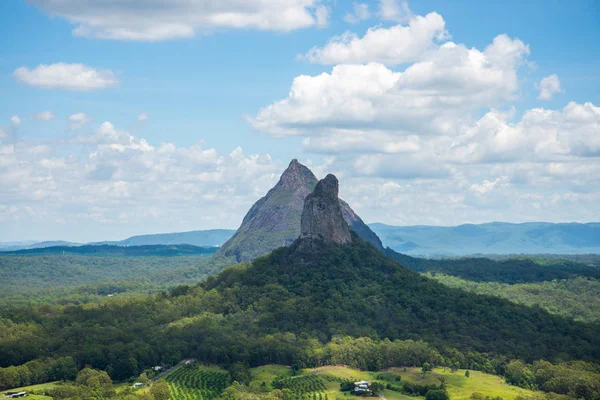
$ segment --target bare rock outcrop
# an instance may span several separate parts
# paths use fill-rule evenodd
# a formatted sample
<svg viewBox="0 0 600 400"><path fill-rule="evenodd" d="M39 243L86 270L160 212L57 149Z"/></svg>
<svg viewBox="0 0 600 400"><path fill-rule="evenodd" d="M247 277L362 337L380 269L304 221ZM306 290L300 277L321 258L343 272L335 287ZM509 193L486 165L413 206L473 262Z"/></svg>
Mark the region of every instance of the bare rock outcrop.
<svg viewBox="0 0 600 400"><path fill-rule="evenodd" d="M338 197L339 189L339 184L337 179L334 175L330 174L318 182L313 192L306 197L301 218L301 233L300 238L320 239L328 243L335 243L342 244L351 242L350 228L344 218L340 201Z"/></svg>

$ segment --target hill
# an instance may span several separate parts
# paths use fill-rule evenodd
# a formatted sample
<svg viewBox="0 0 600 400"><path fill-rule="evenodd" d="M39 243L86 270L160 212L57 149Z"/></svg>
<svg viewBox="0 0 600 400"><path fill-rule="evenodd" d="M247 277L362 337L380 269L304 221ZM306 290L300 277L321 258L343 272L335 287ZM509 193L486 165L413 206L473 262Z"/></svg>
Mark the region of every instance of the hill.
<svg viewBox="0 0 600 400"><path fill-rule="evenodd" d="M216 248L203 248L186 245L180 246L133 246L129 247L107 246L53 247L0 253L0 280L4 283L0 295L0 306L37 303L41 302L82 303L98 300L108 295L129 295L156 292L169 289L176 285L197 283L208 275L219 272L225 265L222 261L211 257Z"/></svg>
<svg viewBox="0 0 600 400"><path fill-rule="evenodd" d="M399 252L414 255L434 256L440 255L505 254L533 254L537 253L572 254L600 253L600 223L548 223L540 222L516 224L499 222L493 222L479 225L469 224L448 227L432 226L392 226L379 223L369 224L370 228L380 237L385 245Z"/></svg>
<svg viewBox="0 0 600 400"><path fill-rule="evenodd" d="M241 225L234 235L218 250L217 255L228 257L233 257L238 261L248 261L270 252L278 247L289 246L300 234L301 215L305 199L314 189L318 181L312 171L294 159L282 174L277 184L263 197L252 206L244 218ZM350 228L359 234L366 241L383 250L381 242L377 236L350 207L347 203L340 201L343 216Z"/></svg>
<svg viewBox="0 0 600 400"><path fill-rule="evenodd" d="M53 247L69 247L90 245L101 246L105 245L110 246L139 246L162 245L190 245L200 247L216 247L220 246L224 243L232 236L235 231L227 229L213 229L211 230L200 230L194 231L156 234L138 235L119 241L108 241L85 243L87 244L63 241L46 241L38 242L34 241L14 242L0 242L0 252L7 252Z"/></svg>
<svg viewBox="0 0 600 400"><path fill-rule="evenodd" d="M518 258L495 260L482 257L468 257L452 259L433 259L419 258L399 253L387 247L385 254L392 259L397 261L406 267L414 271L446 274L477 282L498 282L511 284L550 281L557 279L565 279L574 278L579 276L600 279L600 269L596 264L589 265L582 263L558 259L544 259Z"/></svg>
<svg viewBox="0 0 600 400"><path fill-rule="evenodd" d="M102 245L82 245L80 246L53 246L2 252L2 255L54 255L75 254L86 255L109 256L138 257L136 256L158 256L167 257L187 255L212 255L217 251L217 247L199 247L191 245L154 245L132 246Z"/></svg>
<svg viewBox="0 0 600 400"><path fill-rule="evenodd" d="M398 339L422 339L438 345L448 345L462 349L498 353L527 358L552 358L563 352L577 358L600 357L600 326L588 326L555 316L541 310L520 306L502 299L473 294L449 288L403 267L361 239L355 232L351 232L343 217L338 199L338 181L332 174L316 184L315 190L305 199L301 222L301 235L291 246L278 249L269 255L257 259L251 264L228 268L215 277L209 277L203 287L207 290L217 290L225 301L241 312L253 311L255 324L264 332L275 331L329 338L337 334Z"/></svg>
<svg viewBox="0 0 600 400"><path fill-rule="evenodd" d="M253 309L255 323L263 332L280 331L319 337L330 337L336 334L403 339L421 339L434 344L521 357L531 359L556 357L562 352L576 358L598 359L600 355L600 327L580 324L551 315L544 311L514 304L499 298L477 295L446 287L405 268L385 256L353 234L353 242L347 245L327 244L311 239L299 239L291 247L278 249L268 256L257 259L250 265L227 268L217 276L207 278L205 290L216 289L227 303L233 304L243 313Z"/></svg>
<svg viewBox="0 0 600 400"><path fill-rule="evenodd" d="M232 236L235 231L228 229L214 229L210 230L198 230L194 231L170 233L154 234L138 235L119 241L111 241L92 243L90 244L104 244L124 246L159 245L166 245L187 244L200 247L215 246L220 246L228 240Z"/></svg>

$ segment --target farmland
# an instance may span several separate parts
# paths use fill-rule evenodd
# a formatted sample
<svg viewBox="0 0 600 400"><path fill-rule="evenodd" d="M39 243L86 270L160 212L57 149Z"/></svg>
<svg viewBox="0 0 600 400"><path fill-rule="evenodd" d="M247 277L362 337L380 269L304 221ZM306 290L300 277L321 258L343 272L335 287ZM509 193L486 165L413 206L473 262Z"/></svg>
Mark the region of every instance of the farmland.
<svg viewBox="0 0 600 400"><path fill-rule="evenodd" d="M222 391L231 383L229 373L217 367L211 367L191 365L187 365L177 369L170 373L164 378L169 385L172 400L210 400L219 397Z"/></svg>

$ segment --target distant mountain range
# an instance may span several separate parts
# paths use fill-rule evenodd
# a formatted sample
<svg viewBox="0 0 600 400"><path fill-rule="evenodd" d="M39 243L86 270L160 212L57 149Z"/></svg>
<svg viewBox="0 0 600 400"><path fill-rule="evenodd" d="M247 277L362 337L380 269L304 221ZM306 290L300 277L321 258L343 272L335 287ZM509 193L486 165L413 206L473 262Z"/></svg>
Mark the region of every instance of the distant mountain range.
<svg viewBox="0 0 600 400"><path fill-rule="evenodd" d="M495 222L483 224L468 224L448 227L434 226L394 226L378 223L368 225L379 237L384 245L398 252L415 256L460 256L480 254L600 254L600 223L525 223L519 224ZM95 245L136 246L147 245L171 245L188 244L201 247L220 246L233 236L236 230L226 229L216 229L162 234L138 235L124 240L89 243ZM26 242L10 242L0 243L0 251L10 251L58 246L78 246L84 244L64 241L46 241L42 242L28 241Z"/></svg>
<svg viewBox="0 0 600 400"><path fill-rule="evenodd" d="M180 245L185 244L200 247L219 247L229 239L234 234L235 230L225 229L214 229L210 230L201 230L184 232L157 234L138 235L119 241L109 241L85 243L80 243L64 241L49 241L37 242L33 241L13 242L0 242L0 252L14 251L28 249L33 249L53 247L69 247L87 245L138 246L161 245Z"/></svg>
<svg viewBox="0 0 600 400"><path fill-rule="evenodd" d="M170 245L148 245L122 246L102 244L103 245L87 245L73 246L55 245L46 247L42 247L9 251L4 250L2 255L56 255L67 254L90 255L120 257L130 256L134 257L143 256L173 256L212 255L217 251L218 247L200 247L186 244Z"/></svg>
<svg viewBox="0 0 600 400"><path fill-rule="evenodd" d="M234 234L235 230L225 229L214 229L210 230L201 230L184 232L157 234L137 235L121 241L110 241L91 243L89 244L104 244L122 246L160 245L165 245L188 244L201 247L212 246L221 246Z"/></svg>
<svg viewBox="0 0 600 400"><path fill-rule="evenodd" d="M600 253L600 223L549 223L539 222L515 224L511 223L494 222L482 224L468 224L448 227L434 226L392 226L379 223L370 224L371 229L379 236L385 245L400 253L425 256L458 256L480 254L574 254Z"/></svg>

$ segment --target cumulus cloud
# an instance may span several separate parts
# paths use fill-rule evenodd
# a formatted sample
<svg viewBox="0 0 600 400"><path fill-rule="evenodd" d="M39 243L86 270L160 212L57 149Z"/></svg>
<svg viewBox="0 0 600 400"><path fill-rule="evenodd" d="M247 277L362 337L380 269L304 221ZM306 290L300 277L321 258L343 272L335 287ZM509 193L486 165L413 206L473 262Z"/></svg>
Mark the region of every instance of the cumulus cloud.
<svg viewBox="0 0 600 400"><path fill-rule="evenodd" d="M411 18L412 14L406 1L404 0L380 0L379 5L379 11L378 15L381 19L391 21L401 22L405 22Z"/></svg>
<svg viewBox="0 0 600 400"><path fill-rule="evenodd" d="M363 3L353 2L352 12L348 12L344 17L344 21L353 24L357 23L361 21L369 19L372 16L369 10L369 6L367 3Z"/></svg>
<svg viewBox="0 0 600 400"><path fill-rule="evenodd" d="M40 121L47 121L51 120L55 118L55 116L52 111L48 110L44 110L44 111L38 113L33 116L34 119Z"/></svg>
<svg viewBox="0 0 600 400"><path fill-rule="evenodd" d="M287 32L302 28L326 25L328 17L328 9L318 0L222 0L218 1L206 0L186 0L156 3L152 1L140 0L114 1L100 3L94 0L31 0L50 15L63 17L76 26L73 31L74 35L79 36L108 39L152 41L194 37L197 32L203 33L221 29L254 29Z"/></svg>
<svg viewBox="0 0 600 400"><path fill-rule="evenodd" d="M445 43L421 60L411 65L403 71L395 71L380 63L356 64L341 64L334 66L331 72L314 76L300 75L293 80L288 97L260 109L256 116L248 120L254 128L276 136L304 135L309 136L321 136L340 129L361 131L376 130L396 131L403 135L407 132L416 132L420 135L446 133L456 131L470 111L503 103L513 98L518 89L517 69L525 60L529 52L529 47L519 40L501 34L483 51L450 42Z"/></svg>
<svg viewBox="0 0 600 400"><path fill-rule="evenodd" d="M552 74L542 79L538 86L540 93L537 99L544 100L550 100L554 94L563 92L562 91L559 78L556 74Z"/></svg>
<svg viewBox="0 0 600 400"><path fill-rule="evenodd" d="M248 154L238 147L226 154L198 145L179 147L171 143L152 144L121 129L109 121L105 121L90 133L74 135L70 138L41 143L23 140L16 143L0 142L0 198L5 199L4 205L16 207L14 215L0 215L2 223L26 219L33 227L41 221L23 211L26 205L45 217L44 222L57 227L89 223L113 227L112 236L148 232L148 229L177 230L216 227L236 227L249 207L273 185L286 164L274 160L267 154Z"/></svg>
<svg viewBox="0 0 600 400"><path fill-rule="evenodd" d="M147 120L149 119L149 115L146 113L140 113L142 114L138 115L138 121L142 122Z"/></svg>
<svg viewBox="0 0 600 400"><path fill-rule="evenodd" d="M69 127L72 129L78 129L82 127L92 120L91 119L83 113L77 113L72 115L68 118L69 122Z"/></svg>
<svg viewBox="0 0 600 400"><path fill-rule="evenodd" d="M49 65L41 64L32 70L24 66L16 69L13 73L13 77L20 82L28 85L45 89L60 89L74 91L88 91L108 88L113 87L118 85L119 81L115 74L110 69L101 70L81 64L54 63Z"/></svg>
<svg viewBox="0 0 600 400"><path fill-rule="evenodd" d="M600 129L600 108L589 102L581 104L570 102L561 110L553 110L538 108L526 111L517 123L511 122L511 113L504 113L493 110L487 113L466 130L465 133L454 139L450 154L453 161L472 163L477 162L498 162L536 160L540 162L563 161L571 160L575 157L600 157L600 138L597 133Z"/></svg>
<svg viewBox="0 0 600 400"><path fill-rule="evenodd" d="M411 19L407 25L397 25L387 28L378 26L369 29L362 38L351 32L347 32L340 36L334 36L323 48L315 47L308 51L303 57L313 63L328 64L378 62L391 66L407 62L411 62L421 59L425 53L433 48L435 41L445 39L448 35L445 29L445 20L438 14L434 12L424 16L417 16Z"/></svg>
<svg viewBox="0 0 600 400"><path fill-rule="evenodd" d="M12 125L17 126L19 126L21 124L21 120L19 116L17 115L13 115L10 120Z"/></svg>

